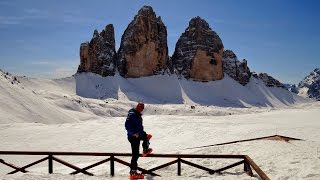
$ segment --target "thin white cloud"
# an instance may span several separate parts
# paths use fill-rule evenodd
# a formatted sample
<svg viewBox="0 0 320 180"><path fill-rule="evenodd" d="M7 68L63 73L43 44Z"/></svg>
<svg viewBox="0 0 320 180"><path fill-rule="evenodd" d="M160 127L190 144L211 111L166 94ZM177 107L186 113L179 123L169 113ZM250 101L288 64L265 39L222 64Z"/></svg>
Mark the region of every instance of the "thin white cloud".
<svg viewBox="0 0 320 180"><path fill-rule="evenodd" d="M67 11L62 13L60 12L44 10L34 8L31 8L27 9L23 9L22 11L22 15L18 16L14 16L10 15L6 16L0 16L0 25L15 25L24 24L32 20L42 20L46 19L47 20L56 21L64 23L81 24L95 23L96 24L103 23L103 21L96 18L92 18L90 17L84 16L81 14L77 14L71 11L69 12Z"/></svg>
<svg viewBox="0 0 320 180"><path fill-rule="evenodd" d="M23 9L21 15L11 16L13 15L3 16L5 15L0 16L0 25L13 25L22 24L26 22L27 21L32 20L47 19L51 17L51 15L49 12L38 9L32 8L28 9Z"/></svg>
<svg viewBox="0 0 320 180"><path fill-rule="evenodd" d="M24 9L23 11L28 14L40 14L43 12L39 9L31 8L27 9Z"/></svg>
<svg viewBox="0 0 320 180"><path fill-rule="evenodd" d="M46 61L34 61L30 63L33 65L52 65L52 62Z"/></svg>
<svg viewBox="0 0 320 180"><path fill-rule="evenodd" d="M6 16L0 16L0 25L14 25L19 24L21 23L23 19L22 17Z"/></svg>
<svg viewBox="0 0 320 180"><path fill-rule="evenodd" d="M13 5L13 3L8 1L0 1L0 5L4 6L8 6Z"/></svg>
<svg viewBox="0 0 320 180"><path fill-rule="evenodd" d="M87 17L83 17L83 16L72 13L65 13L59 16L60 20L66 23L79 24L86 24L90 23L99 24L104 23L104 21L94 18Z"/></svg>
<svg viewBox="0 0 320 180"><path fill-rule="evenodd" d="M49 17L42 15L23 15L21 16L0 16L0 25L17 25L26 23L28 21L32 20L36 20L45 19Z"/></svg>
<svg viewBox="0 0 320 180"><path fill-rule="evenodd" d="M63 66L61 67L70 66L75 66L76 63L80 63L80 60L78 59L36 59L38 60L28 61L27 60L26 65L48 65L48 67L52 66L53 67L59 67Z"/></svg>

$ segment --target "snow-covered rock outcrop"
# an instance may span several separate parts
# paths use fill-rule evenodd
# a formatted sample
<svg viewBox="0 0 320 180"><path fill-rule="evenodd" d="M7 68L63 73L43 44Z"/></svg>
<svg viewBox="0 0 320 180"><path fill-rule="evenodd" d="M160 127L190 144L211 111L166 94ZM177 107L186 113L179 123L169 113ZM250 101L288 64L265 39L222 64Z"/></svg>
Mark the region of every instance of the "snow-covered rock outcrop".
<svg viewBox="0 0 320 180"><path fill-rule="evenodd" d="M244 58L242 61L239 61L237 57L233 51L231 50L225 50L223 54L223 69L225 73L226 73L232 78L240 83L240 84L245 85L250 81L251 73L249 67L247 66L247 62Z"/></svg>
<svg viewBox="0 0 320 180"><path fill-rule="evenodd" d="M289 91L293 93L298 94L299 92L299 87L298 89L297 85L293 84L284 84L284 87Z"/></svg>
<svg viewBox="0 0 320 180"><path fill-rule="evenodd" d="M262 80L266 86L271 87L279 87L284 88L285 86L278 80L274 78L266 73L261 73L257 74L254 72L252 72L252 76L254 77Z"/></svg>
<svg viewBox="0 0 320 180"><path fill-rule="evenodd" d="M298 87L300 88L299 90L299 94L306 96L310 98L314 98L318 100L320 100L320 68L317 68L313 71L300 82L299 81Z"/></svg>

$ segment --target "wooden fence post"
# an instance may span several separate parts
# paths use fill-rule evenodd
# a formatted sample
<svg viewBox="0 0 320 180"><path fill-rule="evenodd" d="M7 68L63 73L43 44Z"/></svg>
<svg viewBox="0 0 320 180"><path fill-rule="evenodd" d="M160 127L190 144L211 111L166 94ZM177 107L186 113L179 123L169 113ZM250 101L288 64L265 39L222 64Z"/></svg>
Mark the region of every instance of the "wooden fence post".
<svg viewBox="0 0 320 180"><path fill-rule="evenodd" d="M245 161L244 162L244 170L248 175L252 177L253 175L252 169L251 168L249 164Z"/></svg>
<svg viewBox="0 0 320 180"><path fill-rule="evenodd" d="M49 174L52 174L53 172L53 157L54 156L50 155L48 157L48 168Z"/></svg>
<svg viewBox="0 0 320 180"><path fill-rule="evenodd" d="M111 176L114 176L114 156L111 156L110 159L110 170Z"/></svg>
<svg viewBox="0 0 320 180"><path fill-rule="evenodd" d="M181 176L181 159L179 157L177 162L178 168L178 176Z"/></svg>

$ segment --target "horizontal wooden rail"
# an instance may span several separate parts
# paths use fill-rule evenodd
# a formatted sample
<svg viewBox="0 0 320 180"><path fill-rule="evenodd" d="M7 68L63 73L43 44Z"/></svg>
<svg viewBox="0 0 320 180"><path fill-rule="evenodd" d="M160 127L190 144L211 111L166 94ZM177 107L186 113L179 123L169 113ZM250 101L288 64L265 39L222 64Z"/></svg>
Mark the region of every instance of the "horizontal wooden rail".
<svg viewBox="0 0 320 180"><path fill-rule="evenodd" d="M124 156L130 157L133 155L130 153L109 153L89 152L60 152L40 151L0 151L0 155L50 155L71 156ZM167 158L214 158L233 159L244 159L244 155L215 155L195 154L149 154L148 157Z"/></svg>
<svg viewBox="0 0 320 180"><path fill-rule="evenodd" d="M62 152L40 151L0 151L0 155L31 155L46 156L46 157L22 167L18 167L7 162L0 158L0 163L10 167L15 170L9 173L12 174L18 172L27 173L26 168L28 168L43 161L48 160L48 164L49 174L53 173L53 161L58 162L74 170L76 170L69 174L75 174L82 173L93 176L93 174L87 171L92 168L102 164L110 161L110 172L111 176L114 176L114 163L116 162L130 167L130 163L124 161L115 157L130 157L133 155L129 153L113 153L91 152ZM244 170L248 175L253 176L251 168L252 167L262 180L269 180L268 176L264 173L250 157L246 155L227 155L193 154L149 154L148 157L159 158L176 158L176 160L171 161L162 165L149 169L149 170L138 167L139 170L146 174L149 174L155 176L161 176L153 172L163 168L177 163L178 175L181 176L181 165L182 163L208 172L209 174L220 173L225 170L244 164ZM195 158L202 159L200 158L215 159L240 159L240 161L219 169L214 170L185 160L183 160L189 158ZM100 156L105 157L110 157L83 168L78 167L62 160L55 156Z"/></svg>

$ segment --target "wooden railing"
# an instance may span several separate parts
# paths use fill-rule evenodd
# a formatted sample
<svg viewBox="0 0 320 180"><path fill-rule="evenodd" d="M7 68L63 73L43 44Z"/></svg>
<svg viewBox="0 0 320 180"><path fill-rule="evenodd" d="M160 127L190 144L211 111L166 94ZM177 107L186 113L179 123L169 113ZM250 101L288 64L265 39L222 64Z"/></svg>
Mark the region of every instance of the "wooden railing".
<svg viewBox="0 0 320 180"><path fill-rule="evenodd" d="M75 171L69 174L75 175L74 174L82 173L88 175L93 176L95 175L87 171L92 168L107 162L110 161L110 172L111 176L115 175L114 167L115 168L114 161L127 166L130 166L130 163L129 163L117 158L118 157L129 157L133 155L126 153L108 153L86 152L48 152L26 151L0 151L0 155L42 155L46 157L21 167L12 164L0 158L0 164L4 165L15 169L7 174L13 174L19 172L25 173L28 172L26 169L42 162L48 160L48 172L49 174L53 173L53 161L57 162L75 170ZM249 176L253 176L252 167L260 178L264 180L269 180L268 176L261 170L249 156L245 155L213 155L191 154L151 154L147 157L158 158L175 158L175 160L169 162L164 164L147 170L140 167L137 168L145 174L149 174L155 176L161 176L155 173L155 171L174 164L177 164L177 175L181 177L181 163L206 171L210 174L219 173L228 169L244 164L244 170ZM217 169L211 169L194 163L184 159L189 159L194 158L223 159L239 159L239 161L225 167ZM96 156L109 157L86 167L82 168L78 167L60 159L55 156Z"/></svg>

